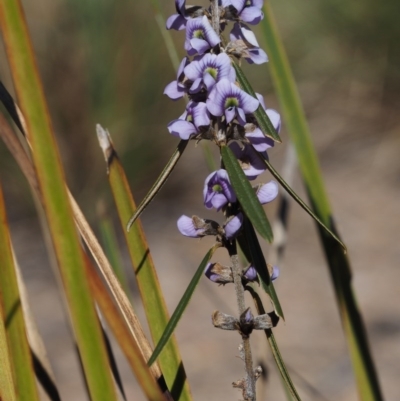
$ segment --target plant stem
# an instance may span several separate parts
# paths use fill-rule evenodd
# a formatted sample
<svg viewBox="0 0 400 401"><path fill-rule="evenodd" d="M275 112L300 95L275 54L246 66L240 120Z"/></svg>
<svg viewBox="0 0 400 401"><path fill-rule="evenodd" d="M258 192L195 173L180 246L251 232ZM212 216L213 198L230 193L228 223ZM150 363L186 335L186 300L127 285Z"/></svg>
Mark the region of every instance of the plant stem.
<svg viewBox="0 0 400 401"><path fill-rule="evenodd" d="M212 0L212 8L211 6L212 12L212 26L215 32L219 35L220 35L220 26L219 9L218 0Z"/></svg>
<svg viewBox="0 0 400 401"><path fill-rule="evenodd" d="M255 380L253 368L252 353L251 354L250 340L249 336L242 334L243 348L246 376L246 382L245 387L243 390L243 394L246 401L256 401ZM242 281L242 271L236 249L236 244L235 241L229 250L232 266L232 270L237 301L240 316L246 310L244 292Z"/></svg>

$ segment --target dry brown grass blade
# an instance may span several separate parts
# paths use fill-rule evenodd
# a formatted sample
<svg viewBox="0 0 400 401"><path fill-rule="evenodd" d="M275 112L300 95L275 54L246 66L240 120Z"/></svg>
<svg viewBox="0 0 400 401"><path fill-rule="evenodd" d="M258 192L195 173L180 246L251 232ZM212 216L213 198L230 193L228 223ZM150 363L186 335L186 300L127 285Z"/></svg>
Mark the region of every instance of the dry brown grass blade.
<svg viewBox="0 0 400 401"><path fill-rule="evenodd" d="M111 266L98 241L80 209L72 195L68 192L73 210L75 220L79 230L84 240L97 263L102 274L111 292L129 330L139 347L146 362L152 353L152 349L149 342L144 334L142 327L131 305L120 284L115 276ZM33 166L22 146L4 116L0 113L0 136L16 160L36 195L41 199L40 193ZM152 372L157 380L162 374L158 365L154 366Z"/></svg>

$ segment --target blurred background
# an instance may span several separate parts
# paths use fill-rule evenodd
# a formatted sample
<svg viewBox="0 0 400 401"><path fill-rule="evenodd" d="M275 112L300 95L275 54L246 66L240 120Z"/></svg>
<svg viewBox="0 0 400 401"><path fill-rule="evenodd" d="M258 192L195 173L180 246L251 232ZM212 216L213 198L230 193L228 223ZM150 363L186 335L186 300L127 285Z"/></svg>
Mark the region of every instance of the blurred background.
<svg viewBox="0 0 400 401"><path fill-rule="evenodd" d="M400 4L397 0L347 2L339 0L297 2L270 0L288 53L318 153L339 231L348 247L353 270L354 287L366 324L385 399L400 400L398 380L400 345L399 260L400 96ZM116 213L108 185L104 160L95 135L95 123L108 128L127 173L136 201L141 200L174 150L178 140L167 133L166 125L184 111L184 101L173 102L162 94L165 86L176 77L149 1L34 0L23 3L60 150L70 188L96 232L102 215L114 224L135 308L143 316ZM277 342L303 400L353 400L357 398L352 372L327 269L313 222L297 205L292 204L285 256L276 286L286 317L275 330ZM0 142L0 174L5 193L16 253L26 281L32 307L45 342L63 400L86 400L86 396L56 280L49 263L34 203L26 182L4 145ZM202 204L202 186L208 171L201 146L190 143L176 170L157 198L145 212L142 219L170 312L174 309L197 266L212 243L209 237L201 241L181 238L176 228L176 221L182 213L218 219L214 212L205 210ZM224 400L240 398L240 392L231 388L231 382L243 377L243 369L237 350L239 339L234 333L218 331L211 326L210 315L216 309L235 315L233 288L215 286L204 278L176 333L195 400ZM260 385L259 399L280 401L286 398L263 335L256 333L253 346L254 354L266 368L267 377ZM268 106L279 110L267 65L244 67L255 90L264 95ZM144 399L116 345L128 400ZM269 152L271 161L281 171L288 141L283 120L283 142ZM0 78L13 94L13 87L2 42L0 48ZM184 33L172 32L179 54L183 58ZM296 168L293 187L301 196L306 197ZM175 12L173 0L163 1L164 17ZM275 203L266 208L272 220L277 209ZM225 261L221 251L214 256L215 261ZM262 182L271 179L265 173Z"/></svg>

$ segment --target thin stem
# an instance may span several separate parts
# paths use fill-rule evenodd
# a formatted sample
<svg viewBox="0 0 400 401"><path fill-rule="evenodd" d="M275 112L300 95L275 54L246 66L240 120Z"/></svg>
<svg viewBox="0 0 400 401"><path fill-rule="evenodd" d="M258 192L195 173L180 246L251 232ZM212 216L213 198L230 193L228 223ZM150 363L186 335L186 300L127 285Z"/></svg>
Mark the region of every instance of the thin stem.
<svg viewBox="0 0 400 401"><path fill-rule="evenodd" d="M219 35L220 35L220 20L219 9L218 0L212 0L212 7L211 5L212 13L212 26L215 32Z"/></svg>
<svg viewBox="0 0 400 401"><path fill-rule="evenodd" d="M246 385L243 394L246 401L256 401L255 381L251 349L249 336L242 334L243 348L246 376ZM245 304L244 289L242 282L242 271L236 249L236 244L235 241L229 250L232 266L232 270L237 301L239 311L239 315L245 312L246 308Z"/></svg>

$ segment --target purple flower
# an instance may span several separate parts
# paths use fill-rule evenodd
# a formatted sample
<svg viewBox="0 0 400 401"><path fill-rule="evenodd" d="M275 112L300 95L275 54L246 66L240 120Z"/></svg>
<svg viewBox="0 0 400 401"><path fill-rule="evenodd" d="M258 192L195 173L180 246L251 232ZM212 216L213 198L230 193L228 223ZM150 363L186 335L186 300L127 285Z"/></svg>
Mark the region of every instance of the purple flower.
<svg viewBox="0 0 400 401"><path fill-rule="evenodd" d="M220 229L219 224L212 220L202 219L197 216L192 216L191 218L183 214L177 221L177 226L182 235L193 238L199 238L203 237L207 235L217 235Z"/></svg>
<svg viewBox="0 0 400 401"><path fill-rule="evenodd" d="M245 124L245 135L246 137L258 152L264 152L269 148L274 146L274 140L268 137L266 137L257 125L252 123ZM281 119L279 113L273 109L266 109L263 97L259 94L256 94L259 101L262 107L263 107L275 129L279 134L281 125Z"/></svg>
<svg viewBox="0 0 400 401"><path fill-rule="evenodd" d="M188 20L186 27L186 32L185 49L188 53L191 56L197 53L200 55L204 54L207 50L215 46L220 43L220 39L217 33L213 29L210 24L207 17L203 16L204 17L195 18Z"/></svg>
<svg viewBox="0 0 400 401"><path fill-rule="evenodd" d="M274 266L276 265L272 266L272 268L270 272L270 277L271 281L275 281L279 276L280 271L278 266Z"/></svg>
<svg viewBox="0 0 400 401"><path fill-rule="evenodd" d="M233 281L233 277L231 268L228 266L224 266L218 263L208 263L206 267L204 272L207 278L208 278L212 281L219 284L224 284L232 283Z"/></svg>
<svg viewBox="0 0 400 401"><path fill-rule="evenodd" d="M185 57L180 64L177 74L177 80L174 81L167 85L164 91L164 95L165 94L169 97L174 100L176 100L182 97L186 92L186 88L183 82L185 78L184 73L184 69L187 65L189 62L187 57Z"/></svg>
<svg viewBox="0 0 400 401"><path fill-rule="evenodd" d="M184 113L178 119L171 121L168 125L168 129L171 134L180 138L184 140L188 140L191 136L200 132L200 127L206 127L210 125L210 121L209 114L206 107L206 104L204 103L189 102Z"/></svg>
<svg viewBox="0 0 400 401"><path fill-rule="evenodd" d="M246 118L245 114L253 113L258 108L259 102L258 100L249 95L227 79L223 79L216 84L206 103L210 113L215 116L221 116L225 115L226 121L228 124L236 117L240 125L246 125Z"/></svg>
<svg viewBox="0 0 400 401"><path fill-rule="evenodd" d="M245 46L245 49L241 49L241 55L251 64L260 64L264 63L268 61L268 57L266 53L260 48L255 36L253 32L247 27L243 24L240 25L236 22L230 34L230 38L231 42L237 42L237 47L241 47Z"/></svg>
<svg viewBox="0 0 400 401"><path fill-rule="evenodd" d="M231 4L235 7L238 16L241 20L250 24L258 24L263 18L262 5L263 7L263 0L231 0Z"/></svg>
<svg viewBox="0 0 400 401"><path fill-rule="evenodd" d="M225 237L229 240L235 238L237 234L238 234L243 222L243 213L239 213L235 216L231 216L225 224L224 226L225 232Z"/></svg>
<svg viewBox="0 0 400 401"><path fill-rule="evenodd" d="M236 78L235 71L232 66L229 58L225 53L221 53L218 55L207 53L201 58L192 62L185 68L184 72L187 78L193 83L189 91L191 93L196 93L200 91L204 85L209 92L213 89L214 85L223 78L227 78L231 82L235 82Z"/></svg>
<svg viewBox="0 0 400 401"><path fill-rule="evenodd" d="M257 279L257 272L254 266L250 265L244 273L244 277L249 281L256 281Z"/></svg>
<svg viewBox="0 0 400 401"><path fill-rule="evenodd" d="M232 151L238 159L239 163L248 179L251 180L255 179L255 178L266 170L266 167L264 163L260 158L255 150L249 145L245 145L242 147L236 142L231 142L229 145Z"/></svg>
<svg viewBox="0 0 400 401"><path fill-rule="evenodd" d="M230 202L231 203L236 202L236 196L230 183L229 177L227 171L223 169L220 169L210 174L206 179L203 190L204 203L206 208L210 209L214 207L218 211L224 206Z"/></svg>
<svg viewBox="0 0 400 401"><path fill-rule="evenodd" d="M166 23L166 28L169 29L181 30L185 28L188 19L192 17L197 17L203 14L203 10L201 6L185 6L186 0L175 0L175 6L177 13L169 17Z"/></svg>
<svg viewBox="0 0 400 401"><path fill-rule="evenodd" d="M275 181L271 181L263 185L259 185L257 189L256 190L256 194L261 204L263 204L263 205L272 201L277 197L278 193L278 185Z"/></svg>

